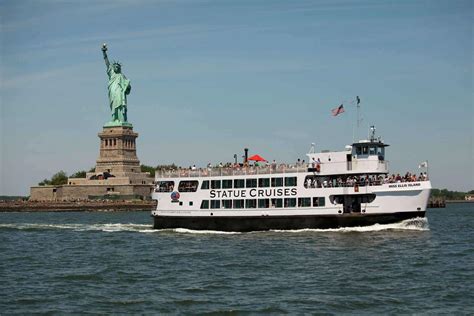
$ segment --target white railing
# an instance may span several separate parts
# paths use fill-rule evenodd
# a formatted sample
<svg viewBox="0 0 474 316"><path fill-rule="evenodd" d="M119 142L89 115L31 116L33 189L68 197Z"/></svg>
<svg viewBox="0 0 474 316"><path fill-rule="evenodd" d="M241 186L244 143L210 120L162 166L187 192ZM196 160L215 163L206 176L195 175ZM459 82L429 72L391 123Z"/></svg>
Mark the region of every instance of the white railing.
<svg viewBox="0 0 474 316"><path fill-rule="evenodd" d="M186 178L211 177L250 175L279 174L294 173L307 173L309 168L315 167L310 164L298 165L281 164L258 167L253 166L245 167L228 167L200 168L195 170L189 169L165 170L157 170L155 174L155 178ZM382 172L380 173L388 172L388 161L358 161L356 165L354 162L350 168L347 161L339 162L326 162L320 164L320 170L317 174L321 175L342 174L352 174L361 173Z"/></svg>

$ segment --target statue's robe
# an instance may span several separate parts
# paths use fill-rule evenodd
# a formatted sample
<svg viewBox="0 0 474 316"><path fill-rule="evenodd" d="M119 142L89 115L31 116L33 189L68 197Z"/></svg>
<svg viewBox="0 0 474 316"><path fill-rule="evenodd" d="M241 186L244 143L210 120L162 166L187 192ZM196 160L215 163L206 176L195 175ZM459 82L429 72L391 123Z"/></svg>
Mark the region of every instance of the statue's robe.
<svg viewBox="0 0 474 316"><path fill-rule="evenodd" d="M107 73L109 77L108 87L110 106L112 113L118 108L122 107L125 111L127 105L127 101L126 96L130 93L131 89L130 81L121 73L115 73L113 68L113 64L110 64L107 69Z"/></svg>

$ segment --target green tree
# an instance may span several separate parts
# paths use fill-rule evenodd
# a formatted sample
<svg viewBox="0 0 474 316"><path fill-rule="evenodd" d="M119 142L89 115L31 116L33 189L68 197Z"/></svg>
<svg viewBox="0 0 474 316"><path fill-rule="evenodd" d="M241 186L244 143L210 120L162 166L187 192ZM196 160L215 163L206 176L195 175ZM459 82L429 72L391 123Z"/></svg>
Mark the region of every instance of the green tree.
<svg viewBox="0 0 474 316"><path fill-rule="evenodd" d="M67 178L68 180L67 174L63 171L61 170L52 176L50 183L52 185L62 185L67 183Z"/></svg>
<svg viewBox="0 0 474 316"><path fill-rule="evenodd" d="M156 176L155 175L155 169L154 167L142 164L140 167L141 167L141 172L149 172L152 177Z"/></svg>
<svg viewBox="0 0 474 316"><path fill-rule="evenodd" d="M80 171L78 171L74 173L69 177L71 178L86 178L86 171L82 170Z"/></svg>

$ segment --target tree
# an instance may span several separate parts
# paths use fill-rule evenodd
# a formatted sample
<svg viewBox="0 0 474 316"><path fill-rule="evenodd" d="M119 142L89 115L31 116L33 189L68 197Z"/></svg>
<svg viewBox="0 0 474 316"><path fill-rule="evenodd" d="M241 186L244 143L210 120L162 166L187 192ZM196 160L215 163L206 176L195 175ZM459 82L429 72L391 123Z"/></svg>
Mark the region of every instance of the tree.
<svg viewBox="0 0 474 316"><path fill-rule="evenodd" d="M78 171L74 173L69 177L71 178L86 178L86 171L82 170L80 171Z"/></svg>
<svg viewBox="0 0 474 316"><path fill-rule="evenodd" d="M155 169L154 167L142 164L140 167L141 167L141 172L149 172L152 177L156 176L155 175Z"/></svg>
<svg viewBox="0 0 474 316"><path fill-rule="evenodd" d="M50 185L62 185L67 183L67 178L68 180L67 174L63 171L61 170L52 176Z"/></svg>

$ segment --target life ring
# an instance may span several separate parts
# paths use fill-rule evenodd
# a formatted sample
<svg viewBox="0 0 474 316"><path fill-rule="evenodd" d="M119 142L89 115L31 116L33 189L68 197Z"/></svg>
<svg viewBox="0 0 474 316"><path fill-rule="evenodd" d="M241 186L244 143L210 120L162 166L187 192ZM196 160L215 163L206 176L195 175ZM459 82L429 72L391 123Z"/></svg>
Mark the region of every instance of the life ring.
<svg viewBox="0 0 474 316"><path fill-rule="evenodd" d="M354 192L359 192L359 187L356 183L354 186Z"/></svg>

